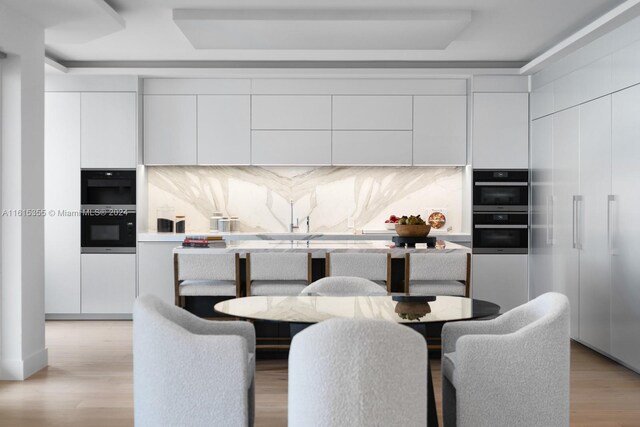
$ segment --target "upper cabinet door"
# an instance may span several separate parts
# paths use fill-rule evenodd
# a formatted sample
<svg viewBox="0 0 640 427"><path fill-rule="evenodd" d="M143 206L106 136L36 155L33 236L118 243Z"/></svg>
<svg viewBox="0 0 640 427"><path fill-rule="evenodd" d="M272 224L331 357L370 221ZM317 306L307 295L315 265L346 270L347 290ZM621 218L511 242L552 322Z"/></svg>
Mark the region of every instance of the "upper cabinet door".
<svg viewBox="0 0 640 427"><path fill-rule="evenodd" d="M524 169L528 168L529 101L527 93L475 93L473 104L473 160L472 164L474 168L505 169Z"/></svg>
<svg viewBox="0 0 640 427"><path fill-rule="evenodd" d="M466 165L467 135L467 109L466 96L415 96L413 108L413 165Z"/></svg>
<svg viewBox="0 0 640 427"><path fill-rule="evenodd" d="M332 131L332 165L396 165L411 166L411 159L412 131Z"/></svg>
<svg viewBox="0 0 640 427"><path fill-rule="evenodd" d="M251 116L251 103L249 95L203 95L198 97L197 146L197 160L199 165L249 165L251 160L251 135L250 130Z"/></svg>
<svg viewBox="0 0 640 427"><path fill-rule="evenodd" d="M144 163L151 165L155 164L166 165L193 165L197 163L196 99L196 95L145 95L144 100Z"/></svg>
<svg viewBox="0 0 640 427"><path fill-rule="evenodd" d="M280 96L257 95L252 97L251 116L251 129L256 130L331 130L331 96L304 96L300 95Z"/></svg>
<svg viewBox="0 0 640 427"><path fill-rule="evenodd" d="M136 126L137 118L135 93L81 93L81 168L136 168L137 137Z"/></svg>
<svg viewBox="0 0 640 427"><path fill-rule="evenodd" d="M412 96L334 96L332 116L333 130L412 130L413 126L412 119Z"/></svg>

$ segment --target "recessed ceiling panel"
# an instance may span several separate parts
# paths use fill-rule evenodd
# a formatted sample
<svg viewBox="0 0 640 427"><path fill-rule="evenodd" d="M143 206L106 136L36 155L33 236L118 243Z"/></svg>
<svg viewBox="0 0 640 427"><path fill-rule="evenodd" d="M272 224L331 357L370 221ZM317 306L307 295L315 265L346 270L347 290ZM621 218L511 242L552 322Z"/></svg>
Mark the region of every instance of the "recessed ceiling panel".
<svg viewBox="0 0 640 427"><path fill-rule="evenodd" d="M450 12L418 10L230 10L204 10L174 9L173 14L174 21L195 49L275 49L279 50L296 49L325 50L387 50L391 49L414 50L443 50L471 23L472 13L463 11Z"/></svg>

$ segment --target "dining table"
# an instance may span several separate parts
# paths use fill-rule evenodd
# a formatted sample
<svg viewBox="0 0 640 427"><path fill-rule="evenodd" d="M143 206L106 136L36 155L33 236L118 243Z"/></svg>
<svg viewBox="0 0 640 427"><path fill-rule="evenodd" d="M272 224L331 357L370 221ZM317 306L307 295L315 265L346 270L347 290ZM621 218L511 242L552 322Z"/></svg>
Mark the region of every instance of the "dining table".
<svg viewBox="0 0 640 427"><path fill-rule="evenodd" d="M292 336L310 325L333 318L344 318L384 320L406 325L424 334L426 340L426 325L495 317L501 309L497 304L487 301L458 296L421 296L402 294L396 294L369 296L357 295L326 295L316 294L301 296L251 296L226 300L215 304L214 310L220 313L242 319L286 323L290 326ZM429 426L438 426L438 422L430 363L427 359L428 367L428 395L427 410Z"/></svg>

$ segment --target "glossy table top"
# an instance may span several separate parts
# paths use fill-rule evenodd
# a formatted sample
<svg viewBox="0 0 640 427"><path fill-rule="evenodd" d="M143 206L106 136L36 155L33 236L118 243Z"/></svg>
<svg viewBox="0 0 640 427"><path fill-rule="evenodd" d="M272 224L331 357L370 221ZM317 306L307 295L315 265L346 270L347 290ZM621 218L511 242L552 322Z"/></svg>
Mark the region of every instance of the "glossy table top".
<svg viewBox="0 0 640 427"><path fill-rule="evenodd" d="M435 301L427 303L398 303L392 300L392 296L252 296L227 300L216 304L214 308L218 312L236 317L248 319L295 323L315 323L335 317L363 319L373 319L393 321L399 323L430 323L479 318L497 314L500 308L498 305L485 301L453 296L438 296Z"/></svg>

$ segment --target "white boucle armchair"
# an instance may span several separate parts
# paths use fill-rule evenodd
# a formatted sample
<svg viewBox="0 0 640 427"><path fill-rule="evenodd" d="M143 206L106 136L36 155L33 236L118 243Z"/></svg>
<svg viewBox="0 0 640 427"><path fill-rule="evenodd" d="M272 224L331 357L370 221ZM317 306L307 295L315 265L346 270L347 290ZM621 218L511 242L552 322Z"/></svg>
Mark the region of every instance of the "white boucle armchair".
<svg viewBox="0 0 640 427"><path fill-rule="evenodd" d="M569 425L569 379L570 371L569 304L566 296L556 293L547 293L492 320L480 321L452 322L445 324L442 331L443 416L445 426L501 427L539 426L552 427Z"/></svg>
<svg viewBox="0 0 640 427"><path fill-rule="evenodd" d="M292 340L289 357L288 427L361 427L384 426L423 427L427 424L427 349L424 337L411 329L393 322L381 320L362 320L335 318L311 326L296 335Z"/></svg>
<svg viewBox="0 0 640 427"><path fill-rule="evenodd" d="M254 408L255 330L251 323L239 321L210 321L199 318L178 307L164 303L154 296L146 295L136 299L134 310L133 341L134 397L134 414L136 427L213 426L245 426L253 424Z"/></svg>

